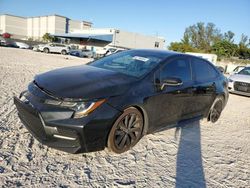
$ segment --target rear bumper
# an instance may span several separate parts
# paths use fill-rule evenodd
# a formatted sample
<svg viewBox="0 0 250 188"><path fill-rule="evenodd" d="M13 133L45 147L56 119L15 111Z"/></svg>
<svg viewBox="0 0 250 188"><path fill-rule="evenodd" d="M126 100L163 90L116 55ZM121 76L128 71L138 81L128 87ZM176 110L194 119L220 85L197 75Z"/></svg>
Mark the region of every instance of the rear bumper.
<svg viewBox="0 0 250 188"><path fill-rule="evenodd" d="M105 148L108 135L113 123L120 112L116 110L108 105L105 105L96 110L97 112L92 114L88 117L80 119L72 119L72 118L48 121L42 117L42 112L39 112L35 107L28 103L22 101L16 97L14 97L14 102L17 108L19 117L25 126L38 141L50 147L70 153L76 153L89 152L101 150Z"/></svg>

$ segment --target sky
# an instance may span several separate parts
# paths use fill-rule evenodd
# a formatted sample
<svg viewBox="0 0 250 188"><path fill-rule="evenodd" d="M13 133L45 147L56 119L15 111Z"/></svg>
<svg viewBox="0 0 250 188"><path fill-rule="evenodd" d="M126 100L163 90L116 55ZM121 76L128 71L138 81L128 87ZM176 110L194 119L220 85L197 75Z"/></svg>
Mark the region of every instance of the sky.
<svg viewBox="0 0 250 188"><path fill-rule="evenodd" d="M214 23L223 33L229 30L233 31L235 34L235 42L239 41L242 33L250 37L250 0L127 0L123 1L113 0L66 0L0 0L0 14L11 14L21 16L39 16L57 14L76 20L84 20L93 22L93 27L100 28L112 28L121 29L127 31L136 32L148 35L161 36L165 38L167 46L171 42L180 41L186 28L191 25L201 22L207 23L210 22Z"/></svg>

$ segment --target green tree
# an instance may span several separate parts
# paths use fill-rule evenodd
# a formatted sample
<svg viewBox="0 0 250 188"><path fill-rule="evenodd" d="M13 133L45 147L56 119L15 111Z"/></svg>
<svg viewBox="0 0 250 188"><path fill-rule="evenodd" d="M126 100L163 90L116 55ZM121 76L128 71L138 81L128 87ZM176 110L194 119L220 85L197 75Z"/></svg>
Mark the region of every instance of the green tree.
<svg viewBox="0 0 250 188"><path fill-rule="evenodd" d="M197 49L195 49L187 43L179 42L172 42L168 48L168 49L173 51L184 52L182 53L187 52L197 52Z"/></svg>
<svg viewBox="0 0 250 188"><path fill-rule="evenodd" d="M198 22L197 24L187 27L185 31L183 41L188 41L190 45L194 48L198 49L205 52L211 52L211 48L213 44L222 39L223 37L219 29L216 28L215 24L211 23L209 23L206 25L202 22Z"/></svg>
<svg viewBox="0 0 250 188"><path fill-rule="evenodd" d="M224 57L231 57L236 55L238 51L238 47L237 45L232 43L227 40L223 39L225 40L217 41L212 47L212 52L218 55L219 58Z"/></svg>
<svg viewBox="0 0 250 188"><path fill-rule="evenodd" d="M240 39L238 53L240 58L246 59L250 59L250 48L248 48L250 44L250 41L249 37L243 34L241 36L241 41Z"/></svg>
<svg viewBox="0 0 250 188"><path fill-rule="evenodd" d="M49 34L50 33L45 33L42 38L44 40L42 41L49 42L53 42L54 41L54 37Z"/></svg>
<svg viewBox="0 0 250 188"><path fill-rule="evenodd" d="M231 31L226 31L228 32L224 33L224 39L231 43L234 43L234 38L235 34Z"/></svg>
<svg viewBox="0 0 250 188"><path fill-rule="evenodd" d="M247 48L250 44L250 39L248 38L249 37L244 34L242 34L241 37L241 39L239 43L239 47L242 48Z"/></svg>

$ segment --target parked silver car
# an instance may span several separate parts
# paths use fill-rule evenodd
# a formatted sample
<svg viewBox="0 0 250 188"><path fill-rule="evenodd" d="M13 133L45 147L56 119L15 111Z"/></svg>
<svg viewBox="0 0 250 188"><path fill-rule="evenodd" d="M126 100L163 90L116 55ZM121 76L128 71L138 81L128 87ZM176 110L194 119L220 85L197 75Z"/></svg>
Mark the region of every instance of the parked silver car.
<svg viewBox="0 0 250 188"><path fill-rule="evenodd" d="M70 50L70 47L67 46L62 44L53 43L49 43L49 44L39 46L39 51L41 51L47 53L60 53L64 55L68 54Z"/></svg>
<svg viewBox="0 0 250 188"><path fill-rule="evenodd" d="M250 67L246 67L237 73L233 75L232 75L228 78L229 80L228 88L230 93L234 93L247 96L250 96Z"/></svg>

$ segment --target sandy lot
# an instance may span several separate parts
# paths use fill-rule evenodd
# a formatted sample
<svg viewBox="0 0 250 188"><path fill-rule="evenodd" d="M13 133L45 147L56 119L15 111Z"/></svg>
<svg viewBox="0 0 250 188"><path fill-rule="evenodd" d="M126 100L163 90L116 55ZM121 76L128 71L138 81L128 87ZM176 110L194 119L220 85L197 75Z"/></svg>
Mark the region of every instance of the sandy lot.
<svg viewBox="0 0 250 188"><path fill-rule="evenodd" d="M26 50L2 48L0 46L0 186L7 187L23 186L28 187L105 187L200 187L250 187L250 98L235 95L231 95L227 105L219 121L215 125L204 121L191 123L181 128L168 130L152 135L145 136L132 150L120 155L112 154L105 150L100 152L74 155L55 150L42 145L32 137L17 117L17 112L13 104L13 96L19 94L33 78L35 74L61 67L83 64L89 60L66 56L45 54Z"/></svg>

